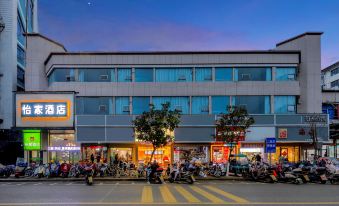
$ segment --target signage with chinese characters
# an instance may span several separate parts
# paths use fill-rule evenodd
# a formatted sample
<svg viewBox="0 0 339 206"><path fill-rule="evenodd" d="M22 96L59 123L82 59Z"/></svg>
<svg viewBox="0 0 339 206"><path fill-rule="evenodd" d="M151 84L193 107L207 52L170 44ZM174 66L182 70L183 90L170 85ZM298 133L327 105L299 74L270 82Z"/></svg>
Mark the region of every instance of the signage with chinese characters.
<svg viewBox="0 0 339 206"><path fill-rule="evenodd" d="M305 123L326 123L327 121L327 117L323 115L308 115L304 116L304 119Z"/></svg>
<svg viewBox="0 0 339 206"><path fill-rule="evenodd" d="M40 130L23 130L23 138L24 150L40 150L41 146L41 134Z"/></svg>
<svg viewBox="0 0 339 206"><path fill-rule="evenodd" d="M52 151L80 151L80 147L76 146L64 146L60 147L54 146L54 147L52 146L47 148L49 149L47 150Z"/></svg>
<svg viewBox="0 0 339 206"><path fill-rule="evenodd" d="M278 137L280 139L287 139L288 135L287 129L285 128L279 128Z"/></svg>
<svg viewBox="0 0 339 206"><path fill-rule="evenodd" d="M51 128L70 127L74 127L74 93L35 93L16 93L16 127L28 127L41 128L45 127Z"/></svg>
<svg viewBox="0 0 339 206"><path fill-rule="evenodd" d="M276 151L276 139L274 138L266 138L265 141L265 153L275 153Z"/></svg>

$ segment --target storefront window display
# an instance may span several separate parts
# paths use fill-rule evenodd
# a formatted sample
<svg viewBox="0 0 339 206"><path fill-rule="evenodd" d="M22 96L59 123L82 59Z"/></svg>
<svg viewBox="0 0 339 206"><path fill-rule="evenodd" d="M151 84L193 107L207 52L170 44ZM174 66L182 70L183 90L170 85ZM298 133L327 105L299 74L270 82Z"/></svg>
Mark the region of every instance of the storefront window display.
<svg viewBox="0 0 339 206"><path fill-rule="evenodd" d="M167 164L171 164L171 146L169 145L164 147L163 147L156 150L154 155L153 160L156 160L159 164L159 165L163 167L169 165ZM138 162L141 163L147 164L150 160L153 149L152 145L140 144L138 147Z"/></svg>
<svg viewBox="0 0 339 206"><path fill-rule="evenodd" d="M86 161L92 161L92 157L94 158L94 162L107 162L107 146L96 145L93 145L89 146L83 146L82 149L82 159Z"/></svg>
<svg viewBox="0 0 339 206"><path fill-rule="evenodd" d="M133 159L132 155L133 151L133 149L131 148L110 148L110 161L113 163L115 161L131 162Z"/></svg>
<svg viewBox="0 0 339 206"><path fill-rule="evenodd" d="M202 162L206 163L209 161L208 154L208 147L210 146L197 146L191 145L193 146L174 146L174 161L177 162L188 160L190 161L193 160L199 160Z"/></svg>
<svg viewBox="0 0 339 206"><path fill-rule="evenodd" d="M211 158L212 162L217 163L225 163L227 162L229 158L230 146L226 144L219 143L215 143L217 144L211 145ZM237 150L238 152L240 147L240 142L238 145L234 144L233 146L232 155L233 155L237 154Z"/></svg>
<svg viewBox="0 0 339 206"><path fill-rule="evenodd" d="M81 156L80 153L80 145L77 143L75 141L74 133L68 134L56 134L50 133L49 138L49 144L48 148L49 154L49 160L52 161L50 160L61 162L74 163L79 161Z"/></svg>
<svg viewBox="0 0 339 206"><path fill-rule="evenodd" d="M279 160L289 161L290 162L295 162L293 163L300 161L300 147L298 146L277 146L275 155L272 155L272 162L279 162Z"/></svg>

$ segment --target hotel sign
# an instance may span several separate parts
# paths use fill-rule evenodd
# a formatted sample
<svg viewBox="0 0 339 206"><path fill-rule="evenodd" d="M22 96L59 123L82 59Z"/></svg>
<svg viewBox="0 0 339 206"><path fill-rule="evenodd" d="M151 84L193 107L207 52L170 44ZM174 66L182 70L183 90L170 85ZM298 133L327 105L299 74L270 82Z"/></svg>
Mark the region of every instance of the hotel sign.
<svg viewBox="0 0 339 206"><path fill-rule="evenodd" d="M16 127L47 127L51 128L56 127L74 127L74 110L73 106L74 100L74 93L18 93L16 95Z"/></svg>

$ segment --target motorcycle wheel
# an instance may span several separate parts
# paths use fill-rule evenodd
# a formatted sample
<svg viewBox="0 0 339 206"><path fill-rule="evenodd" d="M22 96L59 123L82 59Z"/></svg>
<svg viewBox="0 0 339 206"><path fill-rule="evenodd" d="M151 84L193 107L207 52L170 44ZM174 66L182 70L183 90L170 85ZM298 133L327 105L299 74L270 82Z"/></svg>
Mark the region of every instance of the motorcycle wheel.
<svg viewBox="0 0 339 206"><path fill-rule="evenodd" d="M19 174L15 174L15 177L18 178L19 178Z"/></svg>
<svg viewBox="0 0 339 206"><path fill-rule="evenodd" d="M40 173L38 174L38 178L40 178L44 175L41 173Z"/></svg>
<svg viewBox="0 0 339 206"><path fill-rule="evenodd" d="M174 183L174 178L169 177L171 178L168 179L170 183Z"/></svg>
<svg viewBox="0 0 339 206"><path fill-rule="evenodd" d="M321 183L322 184L326 184L327 181L325 180L321 180L320 184Z"/></svg>
<svg viewBox="0 0 339 206"><path fill-rule="evenodd" d="M192 178L190 177L189 176L186 180L187 183L189 184L193 184L194 182Z"/></svg>
<svg viewBox="0 0 339 206"><path fill-rule="evenodd" d="M333 184L335 184L336 180L335 182L335 179L330 179L330 183Z"/></svg>

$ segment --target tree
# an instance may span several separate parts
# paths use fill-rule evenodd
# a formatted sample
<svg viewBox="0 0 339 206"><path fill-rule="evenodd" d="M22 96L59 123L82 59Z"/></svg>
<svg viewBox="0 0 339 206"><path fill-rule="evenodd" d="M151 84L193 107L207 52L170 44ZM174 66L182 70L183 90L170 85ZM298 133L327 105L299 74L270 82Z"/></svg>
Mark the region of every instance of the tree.
<svg viewBox="0 0 339 206"><path fill-rule="evenodd" d="M326 124L326 120L319 114L314 113L314 114L306 116L304 120L305 122L309 123L309 125L310 129L308 134L310 135L312 143L312 145L314 149L314 161L316 161L318 159L319 155L319 151L321 148L318 136L317 131L318 126L325 124Z"/></svg>
<svg viewBox="0 0 339 206"><path fill-rule="evenodd" d="M254 124L254 119L248 115L246 108L233 106L229 106L227 107L228 113L226 114L220 114L220 115L216 122L216 130L217 132L215 138L217 141L221 141L226 144L230 145L229 153L228 155L227 174L228 174L230 158L231 155L235 145L239 142L242 137L245 137L248 128L253 124Z"/></svg>
<svg viewBox="0 0 339 206"><path fill-rule="evenodd" d="M175 128L177 128L180 122L180 111L176 110L170 110L170 105L171 104L167 103L162 105L162 109L159 110L155 108L153 104L150 104L150 112L144 112L133 121L136 138L140 141L151 143L153 147L153 150L151 156L150 161L151 163L155 152L158 148L166 146L170 142L174 142L174 137L173 133Z"/></svg>

